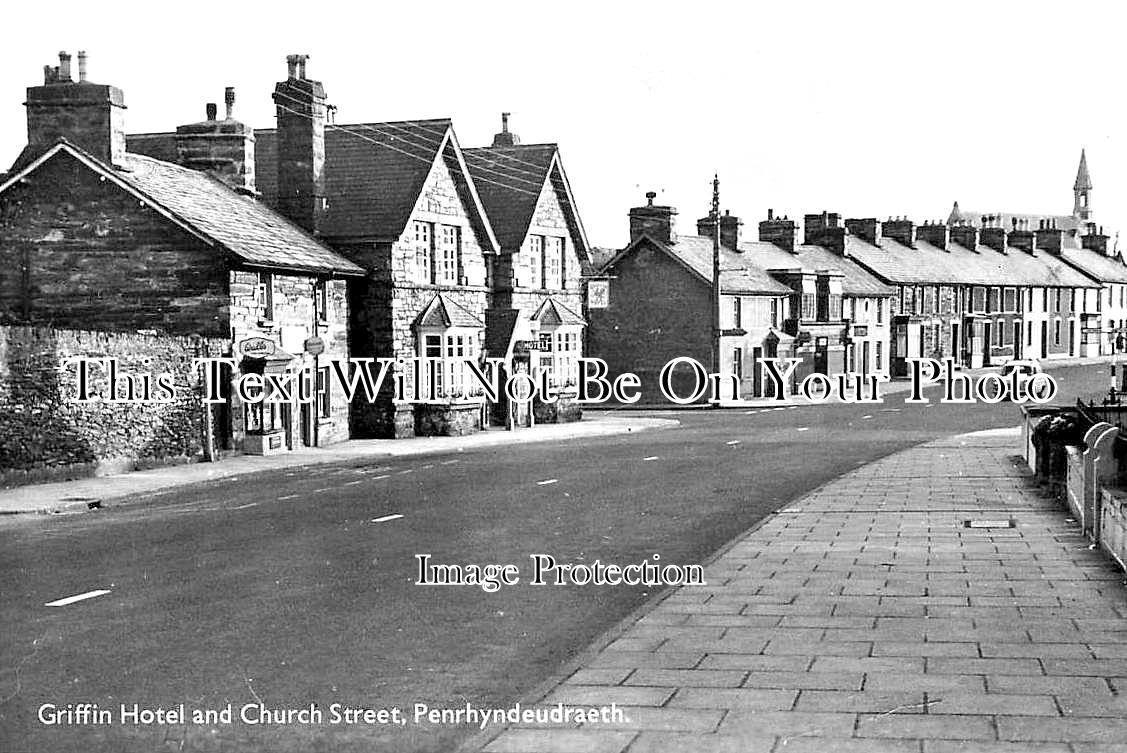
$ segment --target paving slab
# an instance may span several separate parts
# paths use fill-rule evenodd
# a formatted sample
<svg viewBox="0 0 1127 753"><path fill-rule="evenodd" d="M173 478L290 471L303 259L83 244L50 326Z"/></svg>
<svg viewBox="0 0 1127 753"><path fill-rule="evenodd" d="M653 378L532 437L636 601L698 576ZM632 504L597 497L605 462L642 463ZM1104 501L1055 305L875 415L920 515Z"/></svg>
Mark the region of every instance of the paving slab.
<svg viewBox="0 0 1127 753"><path fill-rule="evenodd" d="M729 546L707 567L709 585L677 589L593 645L574 673L529 703L569 700L597 707L618 703L629 719L624 723L562 730L498 728L471 742L470 750L609 750L620 743L625 753L691 751L987 753L1127 751L1127 596L1123 575L1085 540L1061 504L1038 488L1018 457L1021 436L1015 431L992 431L931 442L858 469L790 503ZM966 520L1012 520L1014 527L968 528Z"/></svg>

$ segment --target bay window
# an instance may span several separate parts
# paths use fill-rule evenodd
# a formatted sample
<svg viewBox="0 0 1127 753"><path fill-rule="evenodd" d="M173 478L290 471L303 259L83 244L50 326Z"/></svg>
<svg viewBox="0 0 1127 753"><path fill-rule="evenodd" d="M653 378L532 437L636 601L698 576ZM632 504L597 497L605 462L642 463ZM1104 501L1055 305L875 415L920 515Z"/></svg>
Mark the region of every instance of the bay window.
<svg viewBox="0 0 1127 753"><path fill-rule="evenodd" d="M468 391L475 386L466 361L477 361L479 330L467 327L452 327L445 329L432 329L421 331L419 341L420 357L424 359L424 374L434 374L434 382L431 386L432 397L439 400L454 400L463 398ZM438 361L436 369L430 366L429 361Z"/></svg>

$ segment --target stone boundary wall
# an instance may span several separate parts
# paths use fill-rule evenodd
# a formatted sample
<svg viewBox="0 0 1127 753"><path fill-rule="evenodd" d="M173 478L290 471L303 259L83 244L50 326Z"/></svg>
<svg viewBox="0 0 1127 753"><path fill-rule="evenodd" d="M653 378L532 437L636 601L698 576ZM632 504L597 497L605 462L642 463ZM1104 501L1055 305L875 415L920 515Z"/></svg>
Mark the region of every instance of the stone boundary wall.
<svg viewBox="0 0 1127 753"><path fill-rule="evenodd" d="M228 353L229 344L222 339L9 326L0 326L0 487L100 475L198 460L202 456L203 418L198 375L191 368L192 359L202 354L217 356ZM143 404L76 403L76 367L61 368L61 363L71 356L118 357L121 371L133 374L171 372L176 396L171 402ZM96 391L105 390L104 372L93 369Z"/></svg>

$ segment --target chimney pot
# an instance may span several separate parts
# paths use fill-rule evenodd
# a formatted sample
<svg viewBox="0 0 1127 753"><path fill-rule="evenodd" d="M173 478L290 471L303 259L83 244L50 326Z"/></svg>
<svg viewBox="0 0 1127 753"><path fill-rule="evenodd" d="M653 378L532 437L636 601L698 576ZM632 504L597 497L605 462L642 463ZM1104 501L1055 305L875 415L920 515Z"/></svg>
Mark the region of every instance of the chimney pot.
<svg viewBox="0 0 1127 753"><path fill-rule="evenodd" d="M769 208L767 212L767 220L772 222L773 218L773 209Z"/></svg>
<svg viewBox="0 0 1127 753"><path fill-rule="evenodd" d="M509 133L509 127L508 122L510 114L509 112L502 112L502 133Z"/></svg>
<svg viewBox="0 0 1127 753"><path fill-rule="evenodd" d="M226 120L233 120L233 109L235 102L235 91L234 87L225 87Z"/></svg>
<svg viewBox="0 0 1127 753"><path fill-rule="evenodd" d="M78 68L79 82L86 82L87 78L87 57L86 52L81 50L77 52Z"/></svg>
<svg viewBox="0 0 1127 753"><path fill-rule="evenodd" d="M657 193L653 191L650 191L645 194L648 206L653 206L654 199L657 197Z"/></svg>
<svg viewBox="0 0 1127 753"><path fill-rule="evenodd" d="M217 119L217 107L216 103L207 103L205 108L206 116L207 121L213 121Z"/></svg>

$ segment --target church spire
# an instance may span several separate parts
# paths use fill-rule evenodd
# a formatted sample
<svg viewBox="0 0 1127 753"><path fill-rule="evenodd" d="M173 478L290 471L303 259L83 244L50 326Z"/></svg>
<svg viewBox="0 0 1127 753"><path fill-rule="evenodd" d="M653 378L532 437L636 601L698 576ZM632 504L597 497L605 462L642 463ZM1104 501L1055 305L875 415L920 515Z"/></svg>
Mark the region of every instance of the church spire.
<svg viewBox="0 0 1127 753"><path fill-rule="evenodd" d="M1092 185L1088 169L1085 150L1083 148L1076 178L1074 185L1074 190L1092 190Z"/></svg>
<svg viewBox="0 0 1127 753"><path fill-rule="evenodd" d="M1073 216L1078 220L1085 222L1092 220L1092 211L1090 203L1090 194L1092 190L1092 184L1088 169L1085 150L1083 148L1074 187L1074 205Z"/></svg>

